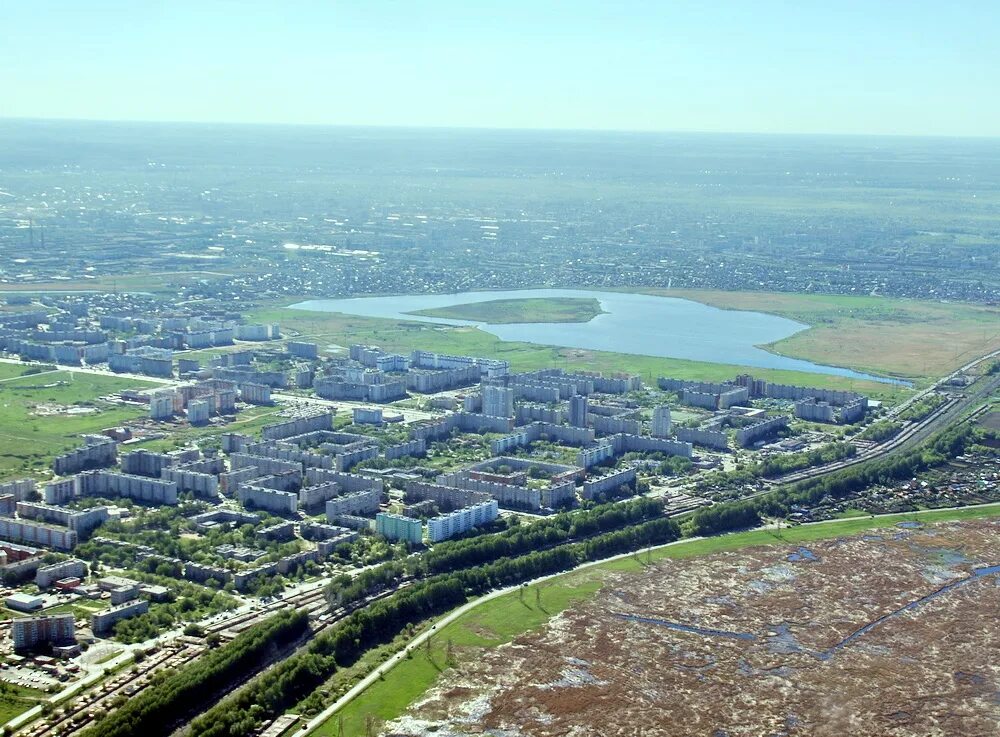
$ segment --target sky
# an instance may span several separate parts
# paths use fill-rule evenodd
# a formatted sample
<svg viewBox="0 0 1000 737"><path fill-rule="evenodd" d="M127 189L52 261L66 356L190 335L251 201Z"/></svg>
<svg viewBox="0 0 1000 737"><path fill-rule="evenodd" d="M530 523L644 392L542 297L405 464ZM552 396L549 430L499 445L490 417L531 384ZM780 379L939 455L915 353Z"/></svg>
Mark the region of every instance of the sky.
<svg viewBox="0 0 1000 737"><path fill-rule="evenodd" d="M0 117L445 127L1000 136L1000 3L995 0L723 0L493 1L285 0L0 0Z"/></svg>

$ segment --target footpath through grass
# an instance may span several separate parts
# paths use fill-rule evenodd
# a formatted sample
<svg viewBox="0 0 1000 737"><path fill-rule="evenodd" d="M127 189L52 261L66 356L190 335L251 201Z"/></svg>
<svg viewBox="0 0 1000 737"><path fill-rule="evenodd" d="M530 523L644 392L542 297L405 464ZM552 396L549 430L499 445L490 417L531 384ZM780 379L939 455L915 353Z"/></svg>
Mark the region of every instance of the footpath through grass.
<svg viewBox="0 0 1000 737"><path fill-rule="evenodd" d="M871 517L865 516L783 528L761 529L675 543L623 559L569 572L490 600L444 627L426 643L413 650L410 655L310 734L322 737L354 737L369 734L374 725L397 718L434 685L440 675L458 661L475 659L482 649L496 647L538 627L563 610L596 594L602 585L603 573L609 571L641 572L649 562L666 558L689 558L759 546L792 545L815 540L854 535L872 529L895 527L899 522L918 520L923 524L1000 516L1000 503L983 506L943 510L931 510Z"/></svg>

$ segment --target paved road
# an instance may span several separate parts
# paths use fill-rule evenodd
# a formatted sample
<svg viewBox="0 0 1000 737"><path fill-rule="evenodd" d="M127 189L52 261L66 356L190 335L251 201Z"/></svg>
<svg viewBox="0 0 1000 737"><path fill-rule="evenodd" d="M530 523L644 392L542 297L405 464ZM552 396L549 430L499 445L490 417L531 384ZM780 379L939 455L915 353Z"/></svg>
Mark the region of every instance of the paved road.
<svg viewBox="0 0 1000 737"><path fill-rule="evenodd" d="M540 577L526 583L497 590L484 595L463 605L449 613L411 640L405 648L398 652L360 681L333 704L308 722L303 730L295 734L309 735L338 710L355 698L407 656L408 652L417 648L441 629L473 609L489 601L517 590L522 586L531 586L561 576L595 566L640 555L648 550L655 550L702 539L698 536L644 549L638 551L619 554L606 558L581 564L570 570Z"/></svg>

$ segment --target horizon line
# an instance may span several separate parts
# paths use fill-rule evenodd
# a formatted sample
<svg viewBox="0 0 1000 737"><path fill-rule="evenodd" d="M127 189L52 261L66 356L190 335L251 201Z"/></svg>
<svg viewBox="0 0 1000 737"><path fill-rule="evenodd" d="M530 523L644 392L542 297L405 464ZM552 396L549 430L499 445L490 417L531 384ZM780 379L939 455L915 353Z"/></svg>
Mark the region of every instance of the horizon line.
<svg viewBox="0 0 1000 737"><path fill-rule="evenodd" d="M813 132L791 131L717 130L650 128L579 128L518 126L496 127L476 125L299 122L253 121L163 120L132 118L94 118L17 116L0 115L0 122L110 124L135 125L216 126L276 128L308 128L448 131L546 133L587 133L661 135L688 135L824 137L936 139L991 140L1000 139L1000 134L926 133L890 133L821 131Z"/></svg>

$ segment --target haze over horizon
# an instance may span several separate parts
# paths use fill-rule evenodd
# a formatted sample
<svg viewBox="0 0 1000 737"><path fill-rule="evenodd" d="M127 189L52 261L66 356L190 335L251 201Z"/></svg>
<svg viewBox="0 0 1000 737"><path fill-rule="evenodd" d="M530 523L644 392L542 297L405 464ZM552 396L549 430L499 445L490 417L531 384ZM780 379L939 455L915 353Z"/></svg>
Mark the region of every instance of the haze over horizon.
<svg viewBox="0 0 1000 737"><path fill-rule="evenodd" d="M443 0L414 5L381 0L357 5L302 1L289 4L216 2L204 7L192 0L155 4L102 0L85 6L60 0L0 7L0 24L12 32L0 52L6 74L2 118L357 126L947 136L1000 136L1000 99L990 93L1000 70L1000 50L992 42L1000 12L992 3L970 0L946 8L932 2L841 3L834 9L769 0L753 4L722 0L707 7L690 3L652 8L635 1L611 6L597 2L534 4L521 0L490 8Z"/></svg>

